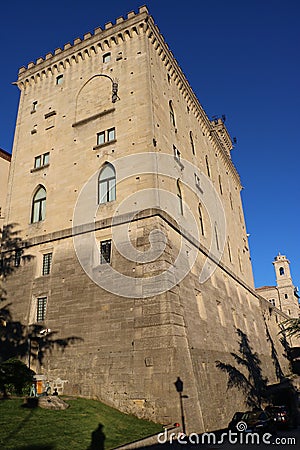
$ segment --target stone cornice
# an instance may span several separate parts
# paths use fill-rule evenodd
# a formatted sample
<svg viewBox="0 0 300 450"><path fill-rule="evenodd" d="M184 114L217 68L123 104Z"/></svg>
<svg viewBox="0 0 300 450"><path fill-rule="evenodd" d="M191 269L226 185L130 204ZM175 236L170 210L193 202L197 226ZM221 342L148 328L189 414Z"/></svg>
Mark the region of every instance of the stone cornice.
<svg viewBox="0 0 300 450"><path fill-rule="evenodd" d="M11 162L11 154L10 154L4 150L2 149L0 149L0 158L1 158L9 162Z"/></svg>

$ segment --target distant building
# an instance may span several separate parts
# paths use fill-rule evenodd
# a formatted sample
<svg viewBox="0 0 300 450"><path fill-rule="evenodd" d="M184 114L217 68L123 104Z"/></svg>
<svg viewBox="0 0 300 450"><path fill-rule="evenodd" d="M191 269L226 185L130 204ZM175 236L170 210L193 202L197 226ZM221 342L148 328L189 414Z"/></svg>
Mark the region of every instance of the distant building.
<svg viewBox="0 0 300 450"><path fill-rule="evenodd" d="M274 306L292 318L298 318L300 310L299 307L299 297L297 288L294 286L290 271L290 263L286 256L279 254L275 258L273 262L276 276L276 286L264 286L256 289L257 293L269 301Z"/></svg>
<svg viewBox="0 0 300 450"><path fill-rule="evenodd" d="M9 172L11 157L11 155L7 152L1 149L0 150L0 229L2 229L3 224L5 216L5 210L7 191L7 187Z"/></svg>
<svg viewBox="0 0 300 450"><path fill-rule="evenodd" d="M278 383L278 374L273 363L274 351L284 372L288 365L278 338L279 322L286 317L255 292L247 235L240 193L242 183L231 159L232 142L222 118L210 119L203 109L146 7L140 7L138 15L133 12L93 31L20 69L17 83L21 97L16 129L11 174L9 184L7 223L19 223L20 235L32 244L27 251L34 257L8 278L6 288L14 317L29 327L33 324L52 330L61 338L75 336L82 338L61 352L53 350L35 370L63 393L99 399L123 411L166 424L172 424L181 420L180 400L174 384L179 377L183 384L183 397L187 428L190 433L223 428L233 413L245 407L243 391L228 392L226 375L218 369L215 362L234 363L232 354L239 351L238 329L244 334L261 361L261 370L271 383Z"/></svg>

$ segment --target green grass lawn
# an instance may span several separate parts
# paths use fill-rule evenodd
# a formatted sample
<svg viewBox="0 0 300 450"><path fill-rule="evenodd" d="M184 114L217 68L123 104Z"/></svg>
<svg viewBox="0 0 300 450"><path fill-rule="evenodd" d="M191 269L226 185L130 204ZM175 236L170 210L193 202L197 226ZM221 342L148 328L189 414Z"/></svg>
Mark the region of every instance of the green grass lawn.
<svg viewBox="0 0 300 450"><path fill-rule="evenodd" d="M79 398L68 399L67 403L71 406L67 409L60 411L47 410L39 408L31 409L22 407L23 399L0 400L0 449L29 450L87 450L91 444L92 434L98 428L99 424L103 425L102 430L105 436L104 449L111 449L123 444L162 431L162 426L154 423L138 419L133 416L124 414L97 401Z"/></svg>

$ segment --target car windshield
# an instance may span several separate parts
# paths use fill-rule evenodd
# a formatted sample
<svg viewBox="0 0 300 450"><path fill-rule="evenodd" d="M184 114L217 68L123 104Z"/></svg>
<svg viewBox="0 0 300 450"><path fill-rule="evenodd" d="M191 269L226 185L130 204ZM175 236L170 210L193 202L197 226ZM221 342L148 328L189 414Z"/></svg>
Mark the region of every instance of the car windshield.
<svg viewBox="0 0 300 450"><path fill-rule="evenodd" d="M266 415L260 411L256 411L258 412L253 412L245 413L243 416L243 420L247 421L248 420L252 420L265 419L266 417Z"/></svg>

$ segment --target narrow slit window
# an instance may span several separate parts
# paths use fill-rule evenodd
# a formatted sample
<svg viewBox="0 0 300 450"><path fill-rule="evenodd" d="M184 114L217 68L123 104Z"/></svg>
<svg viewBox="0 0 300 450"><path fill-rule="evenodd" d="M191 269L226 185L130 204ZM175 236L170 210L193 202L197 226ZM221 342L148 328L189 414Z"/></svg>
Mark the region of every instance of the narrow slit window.
<svg viewBox="0 0 300 450"><path fill-rule="evenodd" d="M169 103L169 107L170 121L173 126L176 127L176 123L174 110L173 107L172 100L170 100Z"/></svg>
<svg viewBox="0 0 300 450"><path fill-rule="evenodd" d="M232 259L231 248L229 238L228 239L227 243L228 251L228 255L230 263L232 263Z"/></svg>
<svg viewBox="0 0 300 450"><path fill-rule="evenodd" d="M215 233L215 237L216 245L217 250L220 251L219 241L219 237L218 232L217 223L215 223L214 229Z"/></svg>
<svg viewBox="0 0 300 450"><path fill-rule="evenodd" d="M206 159L206 163L207 173L208 177L211 177L209 162L208 157L206 154L205 161Z"/></svg>
<svg viewBox="0 0 300 450"><path fill-rule="evenodd" d="M63 82L63 75L61 74L60 76L59 74L56 78L56 85L61 85Z"/></svg>
<svg viewBox="0 0 300 450"><path fill-rule="evenodd" d="M223 194L223 190L222 185L221 177L220 174L218 178L219 180L219 187L221 195Z"/></svg>
<svg viewBox="0 0 300 450"><path fill-rule="evenodd" d="M199 202L198 209L199 219L200 227L200 231L202 236L204 236L205 232L204 234L204 222L203 217L202 206Z"/></svg>
<svg viewBox="0 0 300 450"><path fill-rule="evenodd" d="M178 178L177 183L177 195L179 202L179 210L181 215L183 215L183 204L182 191L180 185L180 181Z"/></svg>
<svg viewBox="0 0 300 450"><path fill-rule="evenodd" d="M192 131L190 131L190 141L193 155L195 155L195 149L193 135Z"/></svg>

